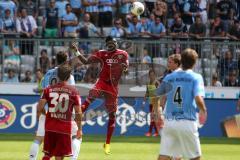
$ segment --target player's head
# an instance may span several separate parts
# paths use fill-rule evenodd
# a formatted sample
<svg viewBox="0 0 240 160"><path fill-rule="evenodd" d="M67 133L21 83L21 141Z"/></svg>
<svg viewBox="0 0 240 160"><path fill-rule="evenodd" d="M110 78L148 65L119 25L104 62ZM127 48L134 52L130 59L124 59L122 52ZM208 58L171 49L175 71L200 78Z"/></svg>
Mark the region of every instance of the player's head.
<svg viewBox="0 0 240 160"><path fill-rule="evenodd" d="M156 72L152 69L150 69L149 72L149 76L150 80L154 80L156 78L155 73Z"/></svg>
<svg viewBox="0 0 240 160"><path fill-rule="evenodd" d="M116 39L110 36L108 36L108 38L107 36L105 41L106 43L106 47L108 51L115 51L116 50L118 46L117 41Z"/></svg>
<svg viewBox="0 0 240 160"><path fill-rule="evenodd" d="M67 53L61 51L59 52L58 52L56 56L57 64L58 65L62 64L67 61L68 55L67 57Z"/></svg>
<svg viewBox="0 0 240 160"><path fill-rule="evenodd" d="M198 55L196 51L190 48L188 48L184 50L181 55L181 60L182 68L183 70L192 69L196 63L197 59L198 59Z"/></svg>
<svg viewBox="0 0 240 160"><path fill-rule="evenodd" d="M168 62L167 65L169 70L173 71L180 67L181 63L181 55L179 54L172 54L174 55L170 55L168 58Z"/></svg>
<svg viewBox="0 0 240 160"><path fill-rule="evenodd" d="M70 77L72 68L71 67L69 64L62 64L64 65L60 65L58 68L58 72L57 72L59 80L63 82L64 81L68 81L68 80Z"/></svg>

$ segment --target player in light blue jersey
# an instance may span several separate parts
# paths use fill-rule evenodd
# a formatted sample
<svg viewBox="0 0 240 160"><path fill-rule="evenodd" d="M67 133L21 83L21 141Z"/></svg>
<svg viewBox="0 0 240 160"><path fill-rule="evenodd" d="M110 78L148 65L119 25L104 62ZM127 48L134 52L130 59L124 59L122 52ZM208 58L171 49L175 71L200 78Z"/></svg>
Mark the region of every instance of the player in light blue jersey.
<svg viewBox="0 0 240 160"><path fill-rule="evenodd" d="M35 139L30 149L30 151L29 160L36 160L37 158L39 148L43 140L45 133L45 121L46 117L44 113L39 117L38 125L38 129L37 130ZM59 80L58 76L57 75L58 67L53 68L55 69L48 70L48 71L44 76L42 82L42 87L43 89L49 86L49 85L53 85L57 83ZM73 139L72 141L73 155L71 158L71 160L77 160L80 150L81 140L75 138L77 129L76 123L73 123L72 126L72 131ZM68 57L66 53L62 52L59 52L56 57L57 61L57 65L60 65L66 62ZM68 79L68 84L71 85L75 85L75 81L73 76L71 75L69 81Z"/></svg>
<svg viewBox="0 0 240 160"><path fill-rule="evenodd" d="M205 95L203 79L201 75L196 73L192 70L196 63L198 56L195 50L189 49L185 49L181 55L182 70L177 71L179 72L174 72L168 75L164 78L162 83L158 89L157 88L156 94L161 95L162 93L166 93L167 100L166 101L164 117L165 117L163 131L162 129L161 147L160 154L158 160L169 160L173 157L181 157L186 158L192 160L200 160L201 154L200 142L199 138L198 129L198 118L197 114L199 109L199 120L200 124L204 124L206 120L207 113L206 108L203 97ZM169 92L169 86L171 86L171 90Z"/></svg>

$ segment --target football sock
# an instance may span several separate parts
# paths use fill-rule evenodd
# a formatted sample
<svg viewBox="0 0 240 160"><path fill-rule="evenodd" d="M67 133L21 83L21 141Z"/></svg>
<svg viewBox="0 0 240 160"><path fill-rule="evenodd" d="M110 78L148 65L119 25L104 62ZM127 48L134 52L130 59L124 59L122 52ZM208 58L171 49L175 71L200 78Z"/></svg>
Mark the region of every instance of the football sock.
<svg viewBox="0 0 240 160"><path fill-rule="evenodd" d="M155 130L155 134L156 132L158 135L158 130L155 122L153 122L153 126Z"/></svg>
<svg viewBox="0 0 240 160"><path fill-rule="evenodd" d="M50 157L47 155L43 155L45 156L41 159L44 160L50 160Z"/></svg>
<svg viewBox="0 0 240 160"><path fill-rule="evenodd" d="M38 153L40 145L40 142L38 140L34 140L34 141L31 146L29 156L29 160L36 160L37 158Z"/></svg>
<svg viewBox="0 0 240 160"><path fill-rule="evenodd" d="M152 133L152 130L154 126L154 122L152 121L150 122L149 133Z"/></svg>
<svg viewBox="0 0 240 160"><path fill-rule="evenodd" d="M72 141L72 145L73 157L72 155L71 160L77 160L77 159L79 155L82 141L82 139L80 139L74 138Z"/></svg>
<svg viewBox="0 0 240 160"><path fill-rule="evenodd" d="M111 139L113 132L115 128L115 114L114 116L115 112L114 114L110 114L109 116L109 120L107 128L107 133L106 144L110 144Z"/></svg>

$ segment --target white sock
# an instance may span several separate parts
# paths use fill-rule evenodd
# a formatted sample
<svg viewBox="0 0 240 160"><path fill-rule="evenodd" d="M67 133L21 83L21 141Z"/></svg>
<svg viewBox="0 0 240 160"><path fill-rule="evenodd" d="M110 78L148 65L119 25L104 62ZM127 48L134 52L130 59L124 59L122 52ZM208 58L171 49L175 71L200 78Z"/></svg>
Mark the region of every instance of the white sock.
<svg viewBox="0 0 240 160"><path fill-rule="evenodd" d="M29 156L29 160L37 160L38 153L40 145L40 142L38 140L34 140L34 141L31 146Z"/></svg>
<svg viewBox="0 0 240 160"><path fill-rule="evenodd" d="M82 139L80 139L74 138L72 141L72 145L73 157L72 155L71 160L77 160L78 156L80 152L81 145L82 141Z"/></svg>

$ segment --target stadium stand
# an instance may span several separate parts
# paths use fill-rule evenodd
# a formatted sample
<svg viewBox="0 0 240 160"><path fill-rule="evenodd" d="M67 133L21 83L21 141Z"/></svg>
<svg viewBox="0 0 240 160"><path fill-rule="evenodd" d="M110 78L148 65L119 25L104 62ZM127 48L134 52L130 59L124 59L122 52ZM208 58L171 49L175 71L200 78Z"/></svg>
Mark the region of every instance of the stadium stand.
<svg viewBox="0 0 240 160"><path fill-rule="evenodd" d="M84 22L84 13L90 13L90 22L94 24L99 34L92 34L93 32L83 39L79 36L74 40L79 42L79 46L87 56L94 49L99 49L103 48L102 41L98 36L106 36L111 34L112 29L116 24L102 17L105 13L108 17L111 12L114 20L122 21L123 25L121 27L127 32L121 38L131 40L133 43L132 47L127 50L130 55L131 62L129 75L121 83L138 83L140 78L143 85L147 79L145 71L152 67L157 70L163 70L167 62L167 57L171 54L179 54L185 47L190 47L197 50L201 58L196 68L197 71L203 74L206 84L211 85L212 76L216 73L224 85L225 77L228 79L229 72L236 71L237 77L239 77L240 62L239 58L240 22L239 24L240 16L239 3L235 0L228 0L231 7L225 9L222 0L216 1L201 0L199 4L198 0L182 1L156 0L155 4L146 1L146 8L143 15L137 19L138 26L134 26L131 20L136 20L131 14L129 8L129 3L123 5L121 0L119 0L109 9L100 3L94 8L82 3L82 10L80 15L76 15L78 18L78 23ZM1 80L3 80L3 75L6 75L9 68L15 69L19 79L23 78L25 71L30 70L33 74L39 66L37 59L39 59L41 50L46 48L49 59L53 60L57 52L62 51L68 51L67 46L72 39L63 38L64 28L62 22L62 18L65 14L64 5L71 2L67 0L7 0L9 1L2 0L0 3L0 12L2 13L0 19L1 51L3 51L1 58ZM43 23L46 12L50 2L56 3L55 7L58 9L60 24L57 29L58 33L56 38L49 39L44 37L45 33ZM33 35L31 40L24 38L18 38L22 37L22 33L11 33L5 31L15 30L23 25L22 23L24 19L21 12L23 8L27 10L27 14L35 19L37 26L37 35ZM15 46L20 46L20 69L15 65L10 65L6 58L11 54L4 51L5 46L13 37L15 41ZM206 35L200 35L196 37L189 36L189 26L195 23L195 17L200 17L204 26L206 26ZM235 67L228 66L224 70L220 67L221 63L225 63L225 54L228 50L232 52L233 59ZM160 18L160 26L166 29L166 35L154 37L149 36L149 32L154 33L161 34L157 25L151 28L152 24L155 24L156 18ZM144 57L143 48L147 48L149 55L153 60L151 65L143 65L140 59ZM133 31L134 27L139 27L141 31L132 38L130 33ZM4 15L6 10L10 11L10 18ZM28 17L25 29L31 26ZM23 52L23 48L30 45L32 46L28 50ZM189 10L183 7L190 5ZM173 28L174 22L178 22L181 26L176 23ZM12 25L12 19L14 22L14 28ZM187 31L183 27L187 25ZM31 29L26 32L32 33ZM18 18L19 23L15 23ZM77 31L80 29L76 25ZM99 20L104 21L108 22L99 22ZM159 69L158 64L162 65ZM37 10L32 12L33 8ZM100 15L101 18L95 18ZM224 14L220 13L224 10ZM77 12L73 10L74 13L79 13ZM27 45L25 47L21 44Z"/></svg>

